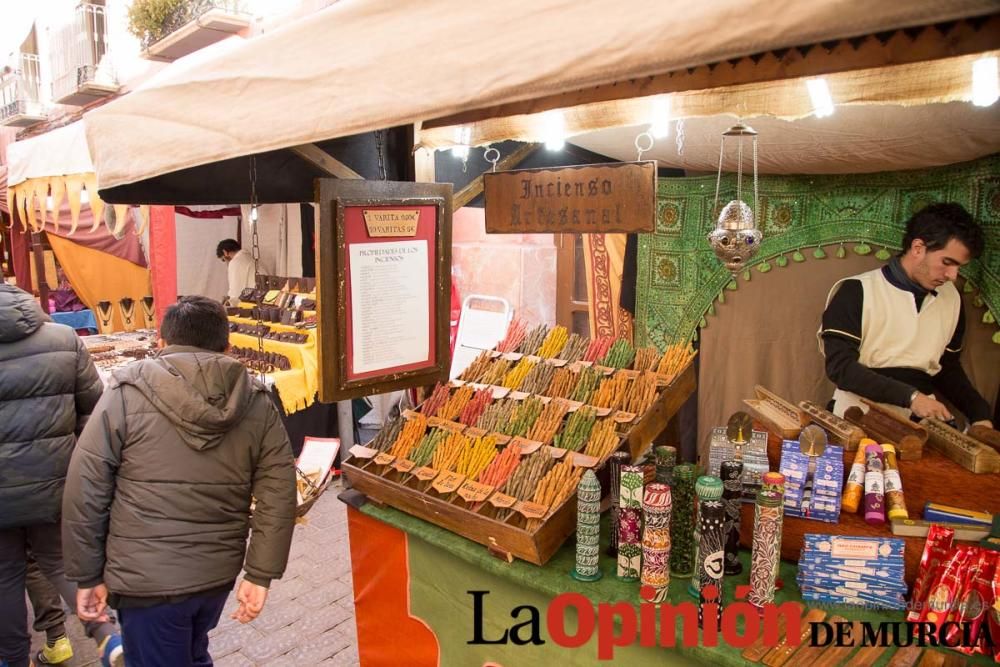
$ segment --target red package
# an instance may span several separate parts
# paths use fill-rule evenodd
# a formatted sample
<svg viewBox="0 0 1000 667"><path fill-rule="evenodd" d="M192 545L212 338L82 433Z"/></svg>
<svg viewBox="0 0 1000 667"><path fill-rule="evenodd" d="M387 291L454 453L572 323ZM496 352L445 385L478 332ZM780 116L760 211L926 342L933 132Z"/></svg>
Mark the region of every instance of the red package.
<svg viewBox="0 0 1000 667"><path fill-rule="evenodd" d="M952 547L954 536L954 529L932 524L929 529L920 563L920 568L913 589L911 597L911 609L907 615L907 621L916 622L921 616L926 598L931 585L939 574L941 566L947 558Z"/></svg>
<svg viewBox="0 0 1000 667"><path fill-rule="evenodd" d="M962 573L968 562L972 547L966 546L958 546L944 564L934 582L930 587L921 607L919 621L932 623L939 627L945 622L954 606L961 584Z"/></svg>
<svg viewBox="0 0 1000 667"><path fill-rule="evenodd" d="M992 641L992 646L986 643L986 632L982 633L981 645L987 655L992 655L995 662L1000 663L1000 553L993 552L995 565L992 581L992 595L987 601L987 612L989 635Z"/></svg>
<svg viewBox="0 0 1000 667"><path fill-rule="evenodd" d="M993 596L992 588L996 554L976 547L970 553L969 565L963 578L963 586L956 599L956 603L948 620L961 625L950 626L946 639L948 645L970 656L978 650L980 629L988 611L988 605ZM964 636L964 626L968 627L968 634Z"/></svg>

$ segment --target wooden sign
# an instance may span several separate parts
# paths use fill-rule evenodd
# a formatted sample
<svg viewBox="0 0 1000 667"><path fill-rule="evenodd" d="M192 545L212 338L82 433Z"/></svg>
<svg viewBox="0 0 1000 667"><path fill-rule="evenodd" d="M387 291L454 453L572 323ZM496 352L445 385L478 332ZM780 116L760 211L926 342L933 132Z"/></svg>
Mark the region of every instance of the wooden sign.
<svg viewBox="0 0 1000 667"><path fill-rule="evenodd" d="M452 188L450 184L318 179L318 194L320 209L316 242L317 272L317 339L320 401L330 402L447 381L449 366L449 300L450 296Z"/></svg>
<svg viewBox="0 0 1000 667"><path fill-rule="evenodd" d="M652 161L634 162L493 172L483 173L487 233L621 233L654 231L656 204L656 163Z"/></svg>

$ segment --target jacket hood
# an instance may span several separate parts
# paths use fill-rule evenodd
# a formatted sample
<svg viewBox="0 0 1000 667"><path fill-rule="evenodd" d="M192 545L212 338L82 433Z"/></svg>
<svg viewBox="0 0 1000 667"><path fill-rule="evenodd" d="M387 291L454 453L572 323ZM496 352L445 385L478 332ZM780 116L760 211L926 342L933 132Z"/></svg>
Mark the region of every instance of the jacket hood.
<svg viewBox="0 0 1000 667"><path fill-rule="evenodd" d="M187 346L167 346L157 357L131 364L113 375L117 383L132 385L162 414L171 421L186 444L197 451L215 447L229 431L242 420L250 405L254 392L262 388L252 381L245 367L236 360L222 354Z"/></svg>
<svg viewBox="0 0 1000 667"><path fill-rule="evenodd" d="M0 284L0 343L10 343L20 340L29 336L39 329L49 319L44 313L32 295L12 285Z"/></svg>

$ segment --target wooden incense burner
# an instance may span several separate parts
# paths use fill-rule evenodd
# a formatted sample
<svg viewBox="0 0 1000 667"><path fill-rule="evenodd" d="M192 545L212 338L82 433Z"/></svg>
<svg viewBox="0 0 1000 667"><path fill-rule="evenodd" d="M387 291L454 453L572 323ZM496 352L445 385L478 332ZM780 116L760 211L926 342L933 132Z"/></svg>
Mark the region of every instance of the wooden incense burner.
<svg viewBox="0 0 1000 667"><path fill-rule="evenodd" d="M810 418L794 405L760 385L755 385L755 399L744 399L744 403L749 407L755 417L771 431L786 439L797 439L803 427L810 423Z"/></svg>
<svg viewBox="0 0 1000 667"><path fill-rule="evenodd" d="M921 458L923 447L928 439L928 432L926 428L911 421L902 415L884 406L862 398L862 400L869 408L866 413L858 406L849 407L845 413L846 419L862 428L869 437L881 443L890 443L896 445L899 460L917 460Z"/></svg>
<svg viewBox="0 0 1000 667"><path fill-rule="evenodd" d="M967 470L976 473L993 473L1000 472L1000 454L978 440L952 428L939 420L931 418L922 419L921 425L928 431L929 436L928 443L934 448L939 450L947 457Z"/></svg>
<svg viewBox="0 0 1000 667"><path fill-rule="evenodd" d="M865 431L858 426L818 406L810 401L803 401L799 403L799 407L808 416L810 420L825 429L831 441L843 445L846 451L855 451L863 438L867 437Z"/></svg>

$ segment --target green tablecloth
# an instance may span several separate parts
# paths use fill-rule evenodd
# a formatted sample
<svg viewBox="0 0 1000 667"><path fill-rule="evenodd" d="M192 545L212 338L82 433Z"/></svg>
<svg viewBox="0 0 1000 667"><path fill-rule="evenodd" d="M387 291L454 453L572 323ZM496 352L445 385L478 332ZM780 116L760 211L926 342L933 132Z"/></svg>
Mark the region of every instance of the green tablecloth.
<svg viewBox="0 0 1000 667"><path fill-rule="evenodd" d="M572 650L555 645L546 629L545 611L553 598L561 593L580 592L593 602L632 602L639 608L638 583L624 583L615 578L615 562L609 557L601 555L602 580L591 583L581 583L568 576L576 563L572 537L543 568L519 560L509 563L490 555L483 546L397 510L368 503L361 509L364 513L403 530L412 538L408 542L410 577L410 613L424 621L437 635L441 652L441 665L481 665L490 660L507 667L544 664L573 665L609 664L598 660L596 634L587 645ZM747 665L740 650L729 646L677 648L640 647L637 637L635 644L614 650L615 664L643 665L686 664ZM491 592L483 598L483 636L489 640L502 636L506 629L529 618L523 609L515 619L510 612L520 605L532 605L540 611L542 645L468 645L473 636L473 590ZM838 605L825 605L826 614L876 623L903 620L903 612L885 612ZM796 565L783 561L780 575L785 583L775 602L801 600L795 579ZM744 566L743 575L725 578L726 601L731 601L736 585L748 583L750 553L743 551L740 556ZM687 593L689 579L671 581L669 602L694 601ZM609 536L607 514L602 523L602 555ZM890 647L874 665L886 665L895 649ZM575 616L567 614L567 633L575 631ZM678 623L677 644L681 643L682 629ZM982 657L972 662L993 664Z"/></svg>

